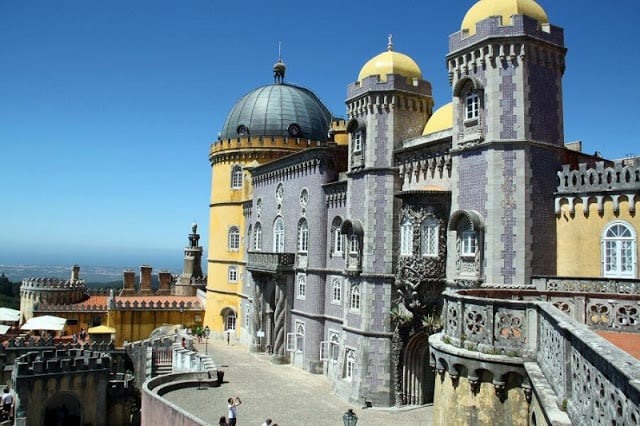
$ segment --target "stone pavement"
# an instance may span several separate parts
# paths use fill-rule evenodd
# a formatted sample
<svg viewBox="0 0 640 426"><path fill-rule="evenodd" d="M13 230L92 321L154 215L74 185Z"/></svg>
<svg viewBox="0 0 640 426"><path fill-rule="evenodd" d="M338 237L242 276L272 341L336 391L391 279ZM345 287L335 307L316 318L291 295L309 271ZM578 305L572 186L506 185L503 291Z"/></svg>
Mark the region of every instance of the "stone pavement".
<svg viewBox="0 0 640 426"><path fill-rule="evenodd" d="M224 382L219 388L189 389L176 390L164 395L168 400L213 425L218 425L219 416L227 416L226 402L229 397L239 396L243 403L238 407L238 426L249 425L259 426L266 418L270 418L280 426L330 426L343 425L342 416L347 409L352 408L358 417L358 426L376 426L402 424L407 426L418 425L432 425L432 406L399 409L374 407L365 409L341 400L331 394L331 384L327 376L311 374L289 365L273 365L268 355L250 353L246 346L232 343L228 346L226 341L210 339L207 348L218 368L224 371ZM205 344L195 344L198 352L205 352Z"/></svg>

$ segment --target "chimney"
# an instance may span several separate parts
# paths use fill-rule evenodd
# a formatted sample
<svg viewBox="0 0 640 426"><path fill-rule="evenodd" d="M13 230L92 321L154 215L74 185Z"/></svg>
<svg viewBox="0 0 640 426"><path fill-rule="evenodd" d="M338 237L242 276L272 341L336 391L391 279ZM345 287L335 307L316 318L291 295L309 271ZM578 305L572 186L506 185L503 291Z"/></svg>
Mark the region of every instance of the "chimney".
<svg viewBox="0 0 640 426"><path fill-rule="evenodd" d="M128 295L132 295L135 291L135 272L130 270L126 270L128 271L124 271L123 283L123 287L121 295L125 296Z"/></svg>
<svg viewBox="0 0 640 426"><path fill-rule="evenodd" d="M162 271L158 273L159 284L158 288L156 292L157 295L170 295L171 291L170 287L172 280L172 276L170 272Z"/></svg>
<svg viewBox="0 0 640 426"><path fill-rule="evenodd" d="M71 282L79 280L80 265L73 265L72 270L71 277Z"/></svg>
<svg viewBox="0 0 640 426"><path fill-rule="evenodd" d="M152 267L148 265L142 265L140 268L140 284L139 293L144 294L150 294L152 291L151 286L152 282L151 275L152 271Z"/></svg>

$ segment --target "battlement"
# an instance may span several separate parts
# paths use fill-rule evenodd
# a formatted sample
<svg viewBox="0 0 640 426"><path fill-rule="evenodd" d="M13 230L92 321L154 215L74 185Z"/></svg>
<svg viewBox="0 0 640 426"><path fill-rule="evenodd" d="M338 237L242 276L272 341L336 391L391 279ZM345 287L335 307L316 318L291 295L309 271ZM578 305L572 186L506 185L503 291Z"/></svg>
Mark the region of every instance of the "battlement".
<svg viewBox="0 0 640 426"><path fill-rule="evenodd" d="M33 311L42 313L43 312L105 312L109 309L107 304L58 304L52 303L42 302L34 305Z"/></svg>
<svg viewBox="0 0 640 426"><path fill-rule="evenodd" d="M17 358L15 362L16 370L16 377L48 374L55 373L62 373L85 372L89 370L110 370L111 366L111 357L106 353L80 349L65 349L61 350L52 350L37 352L29 352Z"/></svg>
<svg viewBox="0 0 640 426"><path fill-rule="evenodd" d="M125 297L122 297L111 300L110 304L110 309L121 310L164 310L168 309L175 310L179 309L184 310L202 310L205 308L197 301L172 301L136 300L130 301Z"/></svg>
<svg viewBox="0 0 640 426"><path fill-rule="evenodd" d="M310 147L320 146L325 143L308 139L293 138L278 136L249 136L230 139L218 140L211 145L209 157L212 162L217 155L227 151L249 150L270 151L276 149L293 152Z"/></svg>
<svg viewBox="0 0 640 426"><path fill-rule="evenodd" d="M75 279L65 280L57 278L26 278L22 280L21 286L21 290L47 291L50 290L86 290L86 285L84 279Z"/></svg>
<svg viewBox="0 0 640 426"><path fill-rule="evenodd" d="M606 166L604 161L598 161L594 167L589 167L584 163L579 164L578 170L571 170L569 165L563 165L562 171L557 172L559 183L556 191L561 194L568 193L607 192L613 191L632 190L640 190L640 165L634 164L626 164L620 161L614 162L613 166Z"/></svg>

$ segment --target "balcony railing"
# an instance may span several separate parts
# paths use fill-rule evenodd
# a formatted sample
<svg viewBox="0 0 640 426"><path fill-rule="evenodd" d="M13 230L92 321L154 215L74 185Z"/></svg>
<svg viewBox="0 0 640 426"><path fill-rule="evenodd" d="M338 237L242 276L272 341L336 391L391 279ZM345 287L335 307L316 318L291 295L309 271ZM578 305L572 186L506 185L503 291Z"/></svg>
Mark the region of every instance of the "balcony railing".
<svg viewBox="0 0 640 426"><path fill-rule="evenodd" d="M290 272L292 271L295 263L295 253L278 253L268 252L250 251L248 254L248 262L247 267L248 271L273 273Z"/></svg>

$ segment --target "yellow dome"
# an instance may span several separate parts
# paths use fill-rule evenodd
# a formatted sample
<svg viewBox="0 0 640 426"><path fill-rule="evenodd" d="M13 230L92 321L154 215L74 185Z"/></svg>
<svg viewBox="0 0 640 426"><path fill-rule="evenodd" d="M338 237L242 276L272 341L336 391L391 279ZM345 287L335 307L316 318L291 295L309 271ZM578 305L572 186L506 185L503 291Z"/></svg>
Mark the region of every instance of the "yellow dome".
<svg viewBox="0 0 640 426"><path fill-rule="evenodd" d="M468 35L473 35L476 31L476 24L485 19L492 16L502 16L502 25L509 25L512 15L524 15L536 19L540 25L549 22L548 16L541 6L533 0L479 0L476 4L472 6L466 14L462 22L461 30L468 31Z"/></svg>
<svg viewBox="0 0 640 426"><path fill-rule="evenodd" d="M367 62L362 68L358 76L358 81L362 81L364 78L372 76L379 76L381 81L386 81L388 74L395 74L410 78L415 78L422 79L422 74L420 69L414 60L408 56L404 54L389 50L376 56Z"/></svg>
<svg viewBox="0 0 640 426"><path fill-rule="evenodd" d="M453 128L453 106L451 102L444 105L437 109L432 115L428 121L425 126L422 134L426 135L445 130Z"/></svg>

